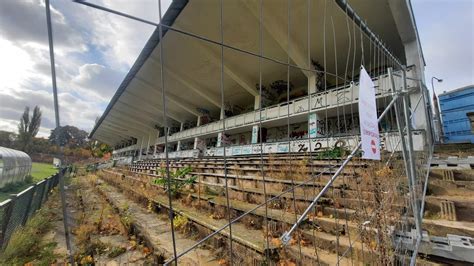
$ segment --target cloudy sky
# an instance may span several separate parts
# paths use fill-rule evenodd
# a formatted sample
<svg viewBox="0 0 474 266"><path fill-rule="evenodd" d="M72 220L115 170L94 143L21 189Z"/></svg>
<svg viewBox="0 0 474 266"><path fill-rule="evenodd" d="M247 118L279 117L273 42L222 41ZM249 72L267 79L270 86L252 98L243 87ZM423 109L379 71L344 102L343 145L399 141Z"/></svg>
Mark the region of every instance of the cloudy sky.
<svg viewBox="0 0 474 266"><path fill-rule="evenodd" d="M75 125L90 132L96 118L100 115L152 32L153 27L73 3L69 0L51 0L58 85L61 116L61 124ZM19 118L25 106L39 105L43 111L42 127L39 135L48 137L50 129L54 126L54 119L45 12L43 0L0 0L0 130L16 131ZM436 84L437 92L447 90L474 83L474 0L412 0L427 66L426 73L427 80L433 75L446 80L441 84ZM90 1L150 20L158 21L158 9L156 0L88 0ZM164 10L169 4L170 0L163 0Z"/></svg>

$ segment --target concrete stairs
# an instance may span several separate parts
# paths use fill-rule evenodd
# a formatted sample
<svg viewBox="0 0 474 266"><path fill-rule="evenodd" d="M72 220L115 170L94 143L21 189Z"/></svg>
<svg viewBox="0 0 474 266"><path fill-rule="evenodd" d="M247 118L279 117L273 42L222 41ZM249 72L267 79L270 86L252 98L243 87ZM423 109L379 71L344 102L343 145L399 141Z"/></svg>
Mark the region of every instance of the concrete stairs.
<svg viewBox="0 0 474 266"><path fill-rule="evenodd" d="M304 265L313 264L334 265L338 262L342 265L359 265L378 262L382 251L377 244L377 219L397 214L404 210L407 198L402 194L392 197L389 203L377 202L381 198L374 194L376 184L366 184L361 178L370 166L366 162L354 161L348 165L341 176L325 194L316 207L297 230L290 245L282 246L279 238L295 221L329 179L338 167L340 160L316 160L307 156L284 155L286 156L252 156L227 158L175 159L169 161L170 172L188 166L193 169L191 175L197 176L196 182L183 189L179 198L173 198L172 204L175 215L186 217L192 225L196 234L193 239L199 239L227 224L229 217L233 220L246 213L245 217L232 223L232 232L233 248L236 253L233 258L247 265L259 265L269 258L274 262L290 261ZM125 169L102 170L99 175L104 181L145 205L152 204L157 212L167 213L169 209L169 199L163 187L152 184L152 180L159 176L158 168L164 166L164 162L159 160L148 160L135 163ZM220 251L228 249L230 230L226 228L207 241L203 246ZM373 212L378 204L390 204L387 213ZM418 260L425 265L436 265L430 261ZM392 258L393 263L400 262L407 258ZM265 199L279 196L265 205ZM299 186L293 191L286 191L294 185ZM229 196L228 203L225 194ZM228 259L223 251L223 256Z"/></svg>

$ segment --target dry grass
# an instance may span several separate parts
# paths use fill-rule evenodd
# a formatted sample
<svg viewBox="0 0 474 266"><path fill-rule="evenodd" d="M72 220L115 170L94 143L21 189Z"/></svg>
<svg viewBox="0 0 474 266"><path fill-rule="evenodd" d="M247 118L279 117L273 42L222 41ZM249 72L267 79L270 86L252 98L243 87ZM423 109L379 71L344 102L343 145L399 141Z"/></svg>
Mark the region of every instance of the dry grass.
<svg viewBox="0 0 474 266"><path fill-rule="evenodd" d="M72 229L73 237L76 247L74 256L76 261L87 264L94 262L95 255L102 254L109 252L111 256L115 256L122 251L121 247L112 246L108 243L104 243L99 240L100 236L119 235L128 237L131 222L127 215L118 215L110 205L100 196L93 190L98 186L103 186L104 184L100 182L98 176L90 174L75 181L74 185L77 192L75 200L78 204L78 211L76 215L78 226ZM115 176L114 178L110 177L118 182L124 182L120 177ZM124 206L125 209L129 207Z"/></svg>
<svg viewBox="0 0 474 266"><path fill-rule="evenodd" d="M98 231L95 225L83 223L73 230L73 234L75 235L75 242L79 249L85 250L87 245L89 244L91 236Z"/></svg>
<svg viewBox="0 0 474 266"><path fill-rule="evenodd" d="M33 262L40 265L48 265L55 262L58 256L54 254L54 249L56 245L54 242L46 243L42 239L47 232L52 229L53 225L51 222L56 218L56 214L51 209L43 208L36 213L27 223L24 227L17 228L11 237L8 245L4 251L0 254L0 265L22 265Z"/></svg>
<svg viewBox="0 0 474 266"><path fill-rule="evenodd" d="M304 181L308 179L309 177L308 159L294 160L288 160L284 162L279 161L275 159L275 157L270 155L268 160L269 166L269 176L273 178L283 180Z"/></svg>
<svg viewBox="0 0 474 266"><path fill-rule="evenodd" d="M247 227L245 228L254 229L262 229L262 224L263 222L261 218L251 215L247 215L242 218L241 218L240 222L244 224Z"/></svg>
<svg viewBox="0 0 474 266"><path fill-rule="evenodd" d="M226 208L221 206L215 206L210 216L213 219L219 220L220 219L224 219L226 216L226 212L227 214Z"/></svg>
<svg viewBox="0 0 474 266"><path fill-rule="evenodd" d="M363 244L373 253L376 264L383 265L388 265L392 263L394 252L391 239L391 229L399 224L401 217L399 206L401 197L399 188L403 179L402 167L395 167L392 169L382 163L375 163L367 168L358 179L359 182L357 192L359 193L358 198L361 199L366 198L362 195L361 188L372 193L369 201L364 201L356 213L355 221L359 224L359 232Z"/></svg>

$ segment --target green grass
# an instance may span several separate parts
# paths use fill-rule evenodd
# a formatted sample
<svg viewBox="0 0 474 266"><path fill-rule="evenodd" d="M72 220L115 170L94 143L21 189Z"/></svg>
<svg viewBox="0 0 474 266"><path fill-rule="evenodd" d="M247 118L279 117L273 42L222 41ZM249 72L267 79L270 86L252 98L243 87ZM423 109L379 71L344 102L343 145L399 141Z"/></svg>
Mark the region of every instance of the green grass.
<svg viewBox="0 0 474 266"><path fill-rule="evenodd" d="M32 184L37 182L57 173L57 169L53 168L52 164L40 163L32 163L32 169L31 174L32 178L28 179L28 178L23 182L13 183L15 184L9 184L2 188L0 188L0 202L5 200L9 198L11 194L15 194L20 192L28 187Z"/></svg>
<svg viewBox="0 0 474 266"><path fill-rule="evenodd" d="M33 182L37 182L52 175L53 175L58 172L58 169L55 169L52 164L41 163L37 163L33 162L32 165L32 169L31 174L33 178Z"/></svg>

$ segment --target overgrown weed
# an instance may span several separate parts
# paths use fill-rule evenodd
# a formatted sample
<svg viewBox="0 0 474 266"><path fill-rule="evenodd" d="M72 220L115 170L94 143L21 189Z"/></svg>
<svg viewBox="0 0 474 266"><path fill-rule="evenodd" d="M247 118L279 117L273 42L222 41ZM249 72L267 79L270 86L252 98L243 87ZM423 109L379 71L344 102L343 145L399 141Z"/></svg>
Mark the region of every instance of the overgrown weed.
<svg viewBox="0 0 474 266"><path fill-rule="evenodd" d="M52 222L55 218L55 214L52 210L44 208L35 213L33 217L28 221L24 227L17 228L11 237L8 245L4 251L0 256L0 264L5 265L23 265L32 262L39 265L49 265L57 260L57 255L53 254L57 243L51 242L45 243L42 238L53 226Z"/></svg>

